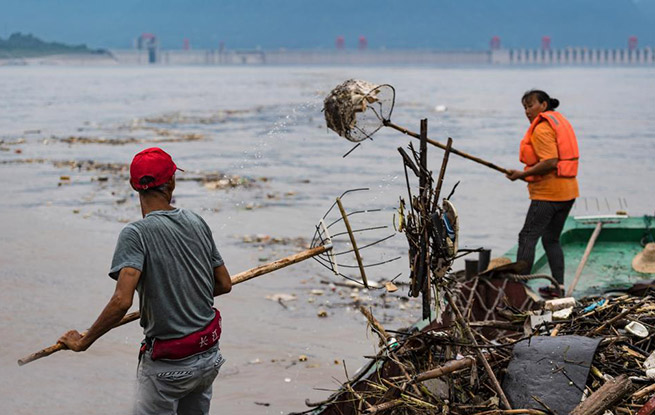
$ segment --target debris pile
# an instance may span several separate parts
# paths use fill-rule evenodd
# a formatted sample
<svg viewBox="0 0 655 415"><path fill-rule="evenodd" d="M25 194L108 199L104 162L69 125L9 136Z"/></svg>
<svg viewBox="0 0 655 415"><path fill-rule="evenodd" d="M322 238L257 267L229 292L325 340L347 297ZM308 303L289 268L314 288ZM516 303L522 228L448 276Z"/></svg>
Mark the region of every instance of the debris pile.
<svg viewBox="0 0 655 415"><path fill-rule="evenodd" d="M350 79L334 88L324 100L324 105L323 109L327 127L335 132L340 136L354 142L358 142L370 137L383 126L384 120L388 119L393 108L394 98L393 88L389 85L376 85L363 80Z"/></svg>
<svg viewBox="0 0 655 415"><path fill-rule="evenodd" d="M476 277L443 296L451 300L443 313L441 322L432 321L427 326L395 331L385 329L366 308L362 308L372 330L379 338L380 351L373 359L326 401L306 404L315 408L305 413L322 414L411 414L442 413L466 415L513 414L632 414L645 415L655 413L655 302L651 296L588 297L577 301L566 299L544 302L509 298L505 291L525 288L521 282L501 282L499 278L483 282L488 277ZM487 305L497 303L493 308L485 311L480 297ZM487 282L497 287L496 292L488 289ZM485 320L476 320L475 315L487 315ZM541 376L538 371L546 369L548 374ZM517 302L525 304L525 308L516 307Z"/></svg>

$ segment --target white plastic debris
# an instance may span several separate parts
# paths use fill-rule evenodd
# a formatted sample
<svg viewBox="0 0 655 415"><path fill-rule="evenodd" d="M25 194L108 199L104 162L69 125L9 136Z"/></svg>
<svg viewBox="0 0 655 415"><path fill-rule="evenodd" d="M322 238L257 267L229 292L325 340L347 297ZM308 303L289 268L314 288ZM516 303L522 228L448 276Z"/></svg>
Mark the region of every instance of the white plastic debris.
<svg viewBox="0 0 655 415"><path fill-rule="evenodd" d="M573 309L573 307L569 307L553 312L552 316L554 320L564 320L568 319L572 315Z"/></svg>
<svg viewBox="0 0 655 415"><path fill-rule="evenodd" d="M648 337L649 333L647 328L642 324L634 321L629 323L629 324L625 326L625 330L629 333L637 337L644 338Z"/></svg>

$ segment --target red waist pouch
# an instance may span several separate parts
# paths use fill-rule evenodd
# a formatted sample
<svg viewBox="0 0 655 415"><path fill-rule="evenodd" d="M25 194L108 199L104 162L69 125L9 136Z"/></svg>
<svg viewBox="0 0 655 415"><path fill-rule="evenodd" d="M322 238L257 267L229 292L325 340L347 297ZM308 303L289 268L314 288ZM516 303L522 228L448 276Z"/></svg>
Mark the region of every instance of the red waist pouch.
<svg viewBox="0 0 655 415"><path fill-rule="evenodd" d="M219 341L222 329L221 324L221 316L219 310L215 309L215 317L206 327L201 330L180 338L164 340L155 339L152 344L152 351L151 356L152 360L165 359L181 359L207 351Z"/></svg>

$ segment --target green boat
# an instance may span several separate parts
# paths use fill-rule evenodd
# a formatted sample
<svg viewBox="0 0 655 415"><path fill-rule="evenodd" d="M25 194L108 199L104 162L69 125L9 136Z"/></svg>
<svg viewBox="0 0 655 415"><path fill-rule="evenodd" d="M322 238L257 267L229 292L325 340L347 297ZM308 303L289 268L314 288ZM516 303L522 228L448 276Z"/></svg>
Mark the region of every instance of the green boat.
<svg viewBox="0 0 655 415"><path fill-rule="evenodd" d="M592 246L578 282L572 295L577 297L614 290L625 290L640 281L655 279L655 274L646 274L635 271L632 267L632 260L644 247L646 243L655 241L655 216L646 215L633 217L623 214L610 215L582 216L568 217L560 238L565 258L565 286L567 290L574 280L575 275L595 230L599 227L599 232ZM532 273L551 275L546 255L542 245L538 242ZM515 246L504 255L512 260L516 258L517 246ZM543 285L543 280L530 281L529 286L534 290Z"/></svg>

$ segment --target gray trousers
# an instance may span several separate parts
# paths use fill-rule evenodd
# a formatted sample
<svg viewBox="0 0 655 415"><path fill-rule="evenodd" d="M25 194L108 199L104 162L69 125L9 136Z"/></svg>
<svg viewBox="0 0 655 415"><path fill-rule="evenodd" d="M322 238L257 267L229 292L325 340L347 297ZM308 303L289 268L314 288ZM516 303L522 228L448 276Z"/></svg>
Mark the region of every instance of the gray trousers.
<svg viewBox="0 0 655 415"><path fill-rule="evenodd" d="M203 353L183 359L175 360L162 359L153 361L151 357L151 351L146 351L141 357L137 374L137 388L134 414L139 415L208 415L212 393L212 384L217 375L224 360L217 345Z"/></svg>

